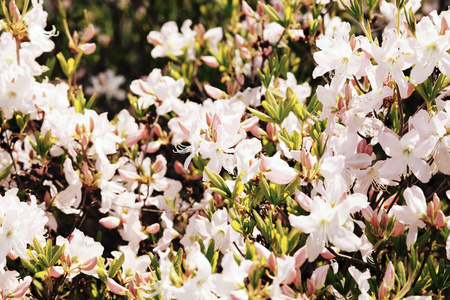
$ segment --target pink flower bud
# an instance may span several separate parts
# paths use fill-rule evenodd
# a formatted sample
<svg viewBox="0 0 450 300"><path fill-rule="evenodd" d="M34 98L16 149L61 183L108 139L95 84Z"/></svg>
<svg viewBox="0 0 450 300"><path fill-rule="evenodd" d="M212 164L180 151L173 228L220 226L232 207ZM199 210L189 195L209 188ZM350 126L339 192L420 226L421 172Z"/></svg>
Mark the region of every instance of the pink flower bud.
<svg viewBox="0 0 450 300"><path fill-rule="evenodd" d="M265 3L261 1L258 1L257 7L257 11L256 11L259 16L263 16L264 12L264 8L263 7Z"/></svg>
<svg viewBox="0 0 450 300"><path fill-rule="evenodd" d="M296 262L295 267L297 268L301 267L306 260L307 256L306 250L306 246L303 246L303 247L296 251L293 256L294 257Z"/></svg>
<svg viewBox="0 0 450 300"><path fill-rule="evenodd" d="M54 278L58 278L64 274L64 271L62 267L56 267L52 266L49 271L50 276Z"/></svg>
<svg viewBox="0 0 450 300"><path fill-rule="evenodd" d="M165 159L164 161L161 157L163 156L158 155L158 156L155 162L153 163L152 168L155 174L156 173L160 173L166 166Z"/></svg>
<svg viewBox="0 0 450 300"><path fill-rule="evenodd" d="M302 164L308 171L313 169L314 163L312 155L304 149L302 149L300 153L300 160Z"/></svg>
<svg viewBox="0 0 450 300"><path fill-rule="evenodd" d="M293 289L291 289L288 285L284 284L283 284L280 288L283 295L287 296L288 299L294 299L296 298L296 294Z"/></svg>
<svg viewBox="0 0 450 300"><path fill-rule="evenodd" d="M275 269L277 265L276 258L273 252L271 253L270 253L267 263L268 266L272 271L275 270Z"/></svg>
<svg viewBox="0 0 450 300"><path fill-rule="evenodd" d="M140 129L138 130L129 136L128 137L125 141L124 144L129 148L137 143L141 140L142 140L144 136L146 133L146 129Z"/></svg>
<svg viewBox="0 0 450 300"><path fill-rule="evenodd" d="M89 169L89 165L88 167L87 163L83 163L82 167L81 169L84 176L84 178L87 184L91 184L93 182L94 178L91 171Z"/></svg>
<svg viewBox="0 0 450 300"><path fill-rule="evenodd" d="M119 218L112 216L107 216L109 217L105 217L99 220L99 223L104 227L108 229L113 229L117 228L120 224L121 220Z"/></svg>
<svg viewBox="0 0 450 300"><path fill-rule="evenodd" d="M240 48L245 46L246 42L244 38L238 34L236 34L235 37L235 41L236 47Z"/></svg>
<svg viewBox="0 0 450 300"><path fill-rule="evenodd" d="M375 211L372 215L371 222L372 226L376 229L380 227L378 216L378 215Z"/></svg>
<svg viewBox="0 0 450 300"><path fill-rule="evenodd" d="M150 137L154 137L155 136L160 137L163 133L163 131L161 127L157 122L155 125L154 123L150 132Z"/></svg>
<svg viewBox="0 0 450 300"><path fill-rule="evenodd" d="M307 295L310 296L314 294L315 293L315 289L314 284L310 279L307 279Z"/></svg>
<svg viewBox="0 0 450 300"><path fill-rule="evenodd" d="M299 290L302 285L303 284L302 279L300 268L296 268L296 277L294 278L294 282L293 282L296 288Z"/></svg>
<svg viewBox="0 0 450 300"><path fill-rule="evenodd" d="M295 200L305 211L310 212L310 207L312 203L312 199L302 192L298 190L295 190L295 196L294 198Z"/></svg>
<svg viewBox="0 0 450 300"><path fill-rule="evenodd" d="M88 41L93 38L95 33L95 29L93 25L91 24L89 24L89 25L85 32L83 36L83 40L86 41Z"/></svg>
<svg viewBox="0 0 450 300"><path fill-rule="evenodd" d="M10 296L7 298L19 298L23 297L28 290L30 285L32 281L32 277L28 276L26 276L22 282L20 282L18 286L13 290L11 294L7 295Z"/></svg>
<svg viewBox="0 0 450 300"><path fill-rule="evenodd" d="M174 165L174 169L176 173L180 175L184 174L184 167L182 163L178 161L175 161Z"/></svg>
<svg viewBox="0 0 450 300"><path fill-rule="evenodd" d="M441 20L441 26L440 35L445 35L446 31L449 30L450 27L447 20L445 16L443 16Z"/></svg>
<svg viewBox="0 0 450 300"><path fill-rule="evenodd" d="M388 214L384 211L382 211L381 214L381 223L384 229L385 228L386 228L388 224L389 220L389 218Z"/></svg>
<svg viewBox="0 0 450 300"><path fill-rule="evenodd" d="M158 151L161 145L161 142L159 141L152 141L145 145L141 146L141 150L146 153L154 153Z"/></svg>
<svg viewBox="0 0 450 300"><path fill-rule="evenodd" d="M325 265L323 266L318 268L314 271L313 272L311 276L311 280L314 285L315 290L317 290L321 288L324 284L328 270L330 266L331 265Z"/></svg>
<svg viewBox="0 0 450 300"><path fill-rule="evenodd" d="M401 235L404 232L405 228L405 224L403 222L397 221L394 224L393 230L392 230L391 234L393 237L397 237Z"/></svg>
<svg viewBox="0 0 450 300"><path fill-rule="evenodd" d="M159 232L160 228L160 224L159 223L155 223L151 225L146 228L146 232L150 234L155 234Z"/></svg>
<svg viewBox="0 0 450 300"><path fill-rule="evenodd" d="M217 60L214 56L201 56L201 58L202 62L206 64L208 66L212 68L216 68L220 66L219 62Z"/></svg>
<svg viewBox="0 0 450 300"><path fill-rule="evenodd" d="M244 59L250 59L251 57L250 50L249 52L248 48L244 47L242 48L241 49L240 54L242 58L242 59L246 60Z"/></svg>
<svg viewBox="0 0 450 300"><path fill-rule="evenodd" d="M387 292L387 287L385 281L383 280L379 288L378 293L378 298L381 299L385 299Z"/></svg>
<svg viewBox="0 0 450 300"><path fill-rule="evenodd" d="M357 145L357 153L364 153L365 149L365 148L367 144L366 140L362 139Z"/></svg>
<svg viewBox="0 0 450 300"><path fill-rule="evenodd" d="M275 136L277 132L276 125L275 123L267 123L266 129L267 133L270 137L274 137Z"/></svg>
<svg viewBox="0 0 450 300"><path fill-rule="evenodd" d="M8 256L11 260L15 260L19 257L17 253L13 250L9 251L7 255L8 255Z"/></svg>
<svg viewBox="0 0 450 300"><path fill-rule="evenodd" d="M444 214L440 209L437 213L435 223L435 228L437 229L441 228L445 226L445 216Z"/></svg>
<svg viewBox="0 0 450 300"><path fill-rule="evenodd" d="M258 126L254 126L250 131L254 137L261 138L262 134L263 134L263 130Z"/></svg>
<svg viewBox="0 0 450 300"><path fill-rule="evenodd" d="M395 270L393 265L392 262L388 262L390 263L388 264L384 278L384 280L388 289L392 289L394 285L395 281Z"/></svg>
<svg viewBox="0 0 450 300"><path fill-rule="evenodd" d="M96 44L94 43L86 43L82 45L81 44L80 48L82 52L86 55L89 55L94 53L96 49Z"/></svg>
<svg viewBox="0 0 450 300"><path fill-rule="evenodd" d="M259 123L259 118L257 117L252 117L248 119L241 123L240 127L246 131L250 131L251 129Z"/></svg>
<svg viewBox="0 0 450 300"><path fill-rule="evenodd" d="M427 217L431 219L434 217L434 206L433 202L430 202L427 207Z"/></svg>
<svg viewBox="0 0 450 300"><path fill-rule="evenodd" d="M355 49L356 45L356 38L354 34L353 34L350 39L350 45L353 51Z"/></svg>
<svg viewBox="0 0 450 300"><path fill-rule="evenodd" d="M321 253L320 255L325 259L329 259L328 260L336 258L335 257L335 255L331 253L328 249L325 248Z"/></svg>
<svg viewBox="0 0 450 300"><path fill-rule="evenodd" d="M361 208L361 212L364 218L367 222L370 222L372 217L373 211L373 209L369 206L366 207L362 209Z"/></svg>
<svg viewBox="0 0 450 300"><path fill-rule="evenodd" d="M120 285L112 279L111 278L107 278L107 285L110 290L115 294L120 295L126 295L128 290L124 287Z"/></svg>
<svg viewBox="0 0 450 300"><path fill-rule="evenodd" d="M93 269L97 264L97 257L93 257L83 263L81 266L81 269L84 271L89 271Z"/></svg>
<svg viewBox="0 0 450 300"><path fill-rule="evenodd" d="M131 182L140 180L142 178L135 172L130 171L126 170L120 169L118 171L121 178L127 182Z"/></svg>
<svg viewBox="0 0 450 300"><path fill-rule="evenodd" d="M241 5L242 13L245 15L250 17L254 17L255 15L255 14L254 10L250 7L246 1L242 1L242 7Z"/></svg>
<svg viewBox="0 0 450 300"><path fill-rule="evenodd" d="M225 98L226 94L221 90L215 87L209 85L205 85L204 88L206 93L212 98L216 100Z"/></svg>
<svg viewBox="0 0 450 300"><path fill-rule="evenodd" d="M12 16L13 16L13 20L14 22L18 22L20 19L21 15L19 10L15 2L15 0L11 0L9 3L9 11Z"/></svg>
<svg viewBox="0 0 450 300"><path fill-rule="evenodd" d="M291 39L295 40L293 41L298 41L302 38L305 38L305 35L303 30L301 29L291 29L287 31Z"/></svg>
<svg viewBox="0 0 450 300"><path fill-rule="evenodd" d="M94 131L95 123L93 118L91 116L89 120L90 121L89 126L90 126L89 128L91 133Z"/></svg>
<svg viewBox="0 0 450 300"><path fill-rule="evenodd" d="M433 201L434 207L436 212L440 210L441 206L441 203L439 198L435 192L433 195Z"/></svg>

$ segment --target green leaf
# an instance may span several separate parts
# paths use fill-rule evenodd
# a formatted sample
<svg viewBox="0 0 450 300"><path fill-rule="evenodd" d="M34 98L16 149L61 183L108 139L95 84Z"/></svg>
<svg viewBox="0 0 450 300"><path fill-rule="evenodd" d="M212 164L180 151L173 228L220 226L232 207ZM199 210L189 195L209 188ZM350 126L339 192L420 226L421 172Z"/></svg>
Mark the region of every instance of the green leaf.
<svg viewBox="0 0 450 300"><path fill-rule="evenodd" d="M276 121L272 118L266 114L259 111L255 109L248 107L247 108L254 116L258 117L261 121L269 123L276 123Z"/></svg>
<svg viewBox="0 0 450 300"><path fill-rule="evenodd" d="M272 21L282 24L284 22L278 14L276 10L271 6L267 4L265 4L264 6L263 4L263 9L266 14L270 17Z"/></svg>
<svg viewBox="0 0 450 300"><path fill-rule="evenodd" d="M52 259L51 257L50 265L53 266L55 265L60 258L63 253L64 249L65 251L66 244L61 245L63 246L55 246L53 250L57 249L58 250L54 253Z"/></svg>
<svg viewBox="0 0 450 300"><path fill-rule="evenodd" d="M114 259L108 272L108 277L113 278L116 276L120 268L124 262L125 258L125 256L123 252L119 258L120 259L114 258Z"/></svg>

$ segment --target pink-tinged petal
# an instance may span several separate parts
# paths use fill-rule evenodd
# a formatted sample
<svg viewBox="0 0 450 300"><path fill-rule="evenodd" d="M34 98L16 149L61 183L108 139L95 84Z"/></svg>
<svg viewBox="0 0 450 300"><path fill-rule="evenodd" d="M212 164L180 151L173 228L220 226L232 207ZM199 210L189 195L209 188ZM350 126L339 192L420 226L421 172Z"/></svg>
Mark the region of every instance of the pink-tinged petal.
<svg viewBox="0 0 450 300"><path fill-rule="evenodd" d="M400 141L399 141L397 136L392 133L390 133L384 132L379 135L378 140L383 149L389 157L396 157L402 155L401 146Z"/></svg>
<svg viewBox="0 0 450 300"><path fill-rule="evenodd" d="M285 164L278 164L280 165L273 164L272 163L270 167L271 171L265 173L266 178L270 180L272 182L278 184L288 184L293 180L294 180L297 175L297 173L294 169L290 167L289 167L286 162Z"/></svg>
<svg viewBox="0 0 450 300"><path fill-rule="evenodd" d="M223 91L215 87L209 85L205 85L204 88L205 91L208 95L209 96L214 99L224 99L226 95Z"/></svg>
<svg viewBox="0 0 450 300"><path fill-rule="evenodd" d="M127 182L131 182L139 180L141 177L135 172L125 170L121 169L118 170L120 177Z"/></svg>
<svg viewBox="0 0 450 300"><path fill-rule="evenodd" d="M328 260L336 258L335 257L335 255L330 252L326 247L321 253L320 255L325 259L329 259Z"/></svg>
<svg viewBox="0 0 450 300"><path fill-rule="evenodd" d="M310 206L312 202L312 199L302 192L298 190L296 190L295 193L295 200L305 211L310 212Z"/></svg>
<svg viewBox="0 0 450 300"><path fill-rule="evenodd" d="M142 145L140 149L146 153L153 153L157 152L160 148L161 144L161 142L157 141L152 141L145 145Z"/></svg>
<svg viewBox="0 0 450 300"><path fill-rule="evenodd" d="M64 271L62 267L60 266L54 266L50 268L49 272L51 277L56 278L58 278L64 274Z"/></svg>
<svg viewBox="0 0 450 300"><path fill-rule="evenodd" d="M83 271L89 271L93 269L96 266L97 262L97 257L93 257L86 261L80 266Z"/></svg>
<svg viewBox="0 0 450 300"><path fill-rule="evenodd" d="M422 183L426 183L431 179L432 173L432 169L430 165L420 158L412 156L411 157L410 155L408 164L411 169L413 173Z"/></svg>
<svg viewBox="0 0 450 300"><path fill-rule="evenodd" d="M306 248L304 245L303 247L296 251L293 256L295 259L295 263L296 261L295 267L297 268L301 267L306 260Z"/></svg>
<svg viewBox="0 0 450 300"><path fill-rule="evenodd" d="M32 281L32 279L30 276L26 276L24 279L16 288L8 298L19 298L23 297L29 288L30 285Z"/></svg>
<svg viewBox="0 0 450 300"><path fill-rule="evenodd" d="M96 44L94 43L86 43L82 45L81 44L80 48L82 52L86 55L89 55L95 52L96 48Z"/></svg>
<svg viewBox="0 0 450 300"><path fill-rule="evenodd" d="M385 275L384 280L385 281L388 288L391 289L393 288L395 281L395 270L393 265L392 262L389 262Z"/></svg>
<svg viewBox="0 0 450 300"><path fill-rule="evenodd" d="M107 285L110 290L115 294L120 295L126 295L128 290L124 287L120 285L112 279L111 278L107 278Z"/></svg>
<svg viewBox="0 0 450 300"><path fill-rule="evenodd" d="M315 290L317 290L321 288L324 285L327 273L330 266L331 265L325 265L323 266L318 268L314 271L313 272L311 276L311 280L314 286Z"/></svg>

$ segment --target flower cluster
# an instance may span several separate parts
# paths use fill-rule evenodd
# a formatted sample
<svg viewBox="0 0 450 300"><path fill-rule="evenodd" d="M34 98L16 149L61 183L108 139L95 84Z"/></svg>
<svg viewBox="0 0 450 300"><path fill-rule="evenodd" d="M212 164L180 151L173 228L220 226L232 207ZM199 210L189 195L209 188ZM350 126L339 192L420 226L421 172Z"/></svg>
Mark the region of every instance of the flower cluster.
<svg viewBox="0 0 450 300"><path fill-rule="evenodd" d="M59 6L70 53L60 51L48 66L39 64L41 54L53 51L56 29L47 31L47 16L42 1L33 0L20 7L13 1L0 0L5 18L0 21L0 180L0 274L0 299L37 298L230 299L443 299L449 296L450 224L450 103L447 96L450 83L450 10L434 11L419 17L420 1L351 0L347 1L277 1L250 3L243 1L223 1L219 4L230 17L227 27L206 28L187 19L179 29L175 21L168 22L148 34L152 58L170 61L164 69L154 69L146 76L130 81L128 98L130 107L111 117L95 108L95 92L111 99L125 100L125 92L119 88L127 79L108 70L91 79L92 86L87 88L77 82L83 57L96 52L95 29L87 17L83 31L71 31L63 5ZM57 60L64 78L51 78Z"/></svg>

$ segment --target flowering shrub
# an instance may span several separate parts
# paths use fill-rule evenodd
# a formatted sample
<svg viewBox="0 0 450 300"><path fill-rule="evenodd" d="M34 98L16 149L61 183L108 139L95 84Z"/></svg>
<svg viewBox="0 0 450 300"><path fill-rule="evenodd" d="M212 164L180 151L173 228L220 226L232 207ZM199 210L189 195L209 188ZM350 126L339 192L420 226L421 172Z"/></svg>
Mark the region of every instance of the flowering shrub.
<svg viewBox="0 0 450 300"><path fill-rule="evenodd" d="M86 11L85 27L79 32L70 28L66 8L60 3L61 28L49 27L43 1L1 1L4 18L0 22L0 106L1 110L0 153L0 299L219 299L447 299L450 282L449 206L450 190L450 10L423 12L420 1L412 0L289 1L254 2L238 1L216 1L214 10L223 10L229 21L222 27L206 28L187 19L179 26L173 20L149 31L146 39L152 46L151 57L168 62L164 69L152 68L146 77L130 79L106 69L83 86L82 61L97 51L96 30ZM96 96L103 97L107 104L127 98L122 83L130 81L128 97L129 107L112 116L97 112ZM52 53L58 33L68 38L68 44ZM40 60L43 55L50 57L44 65ZM59 71L62 78L51 75Z"/></svg>

